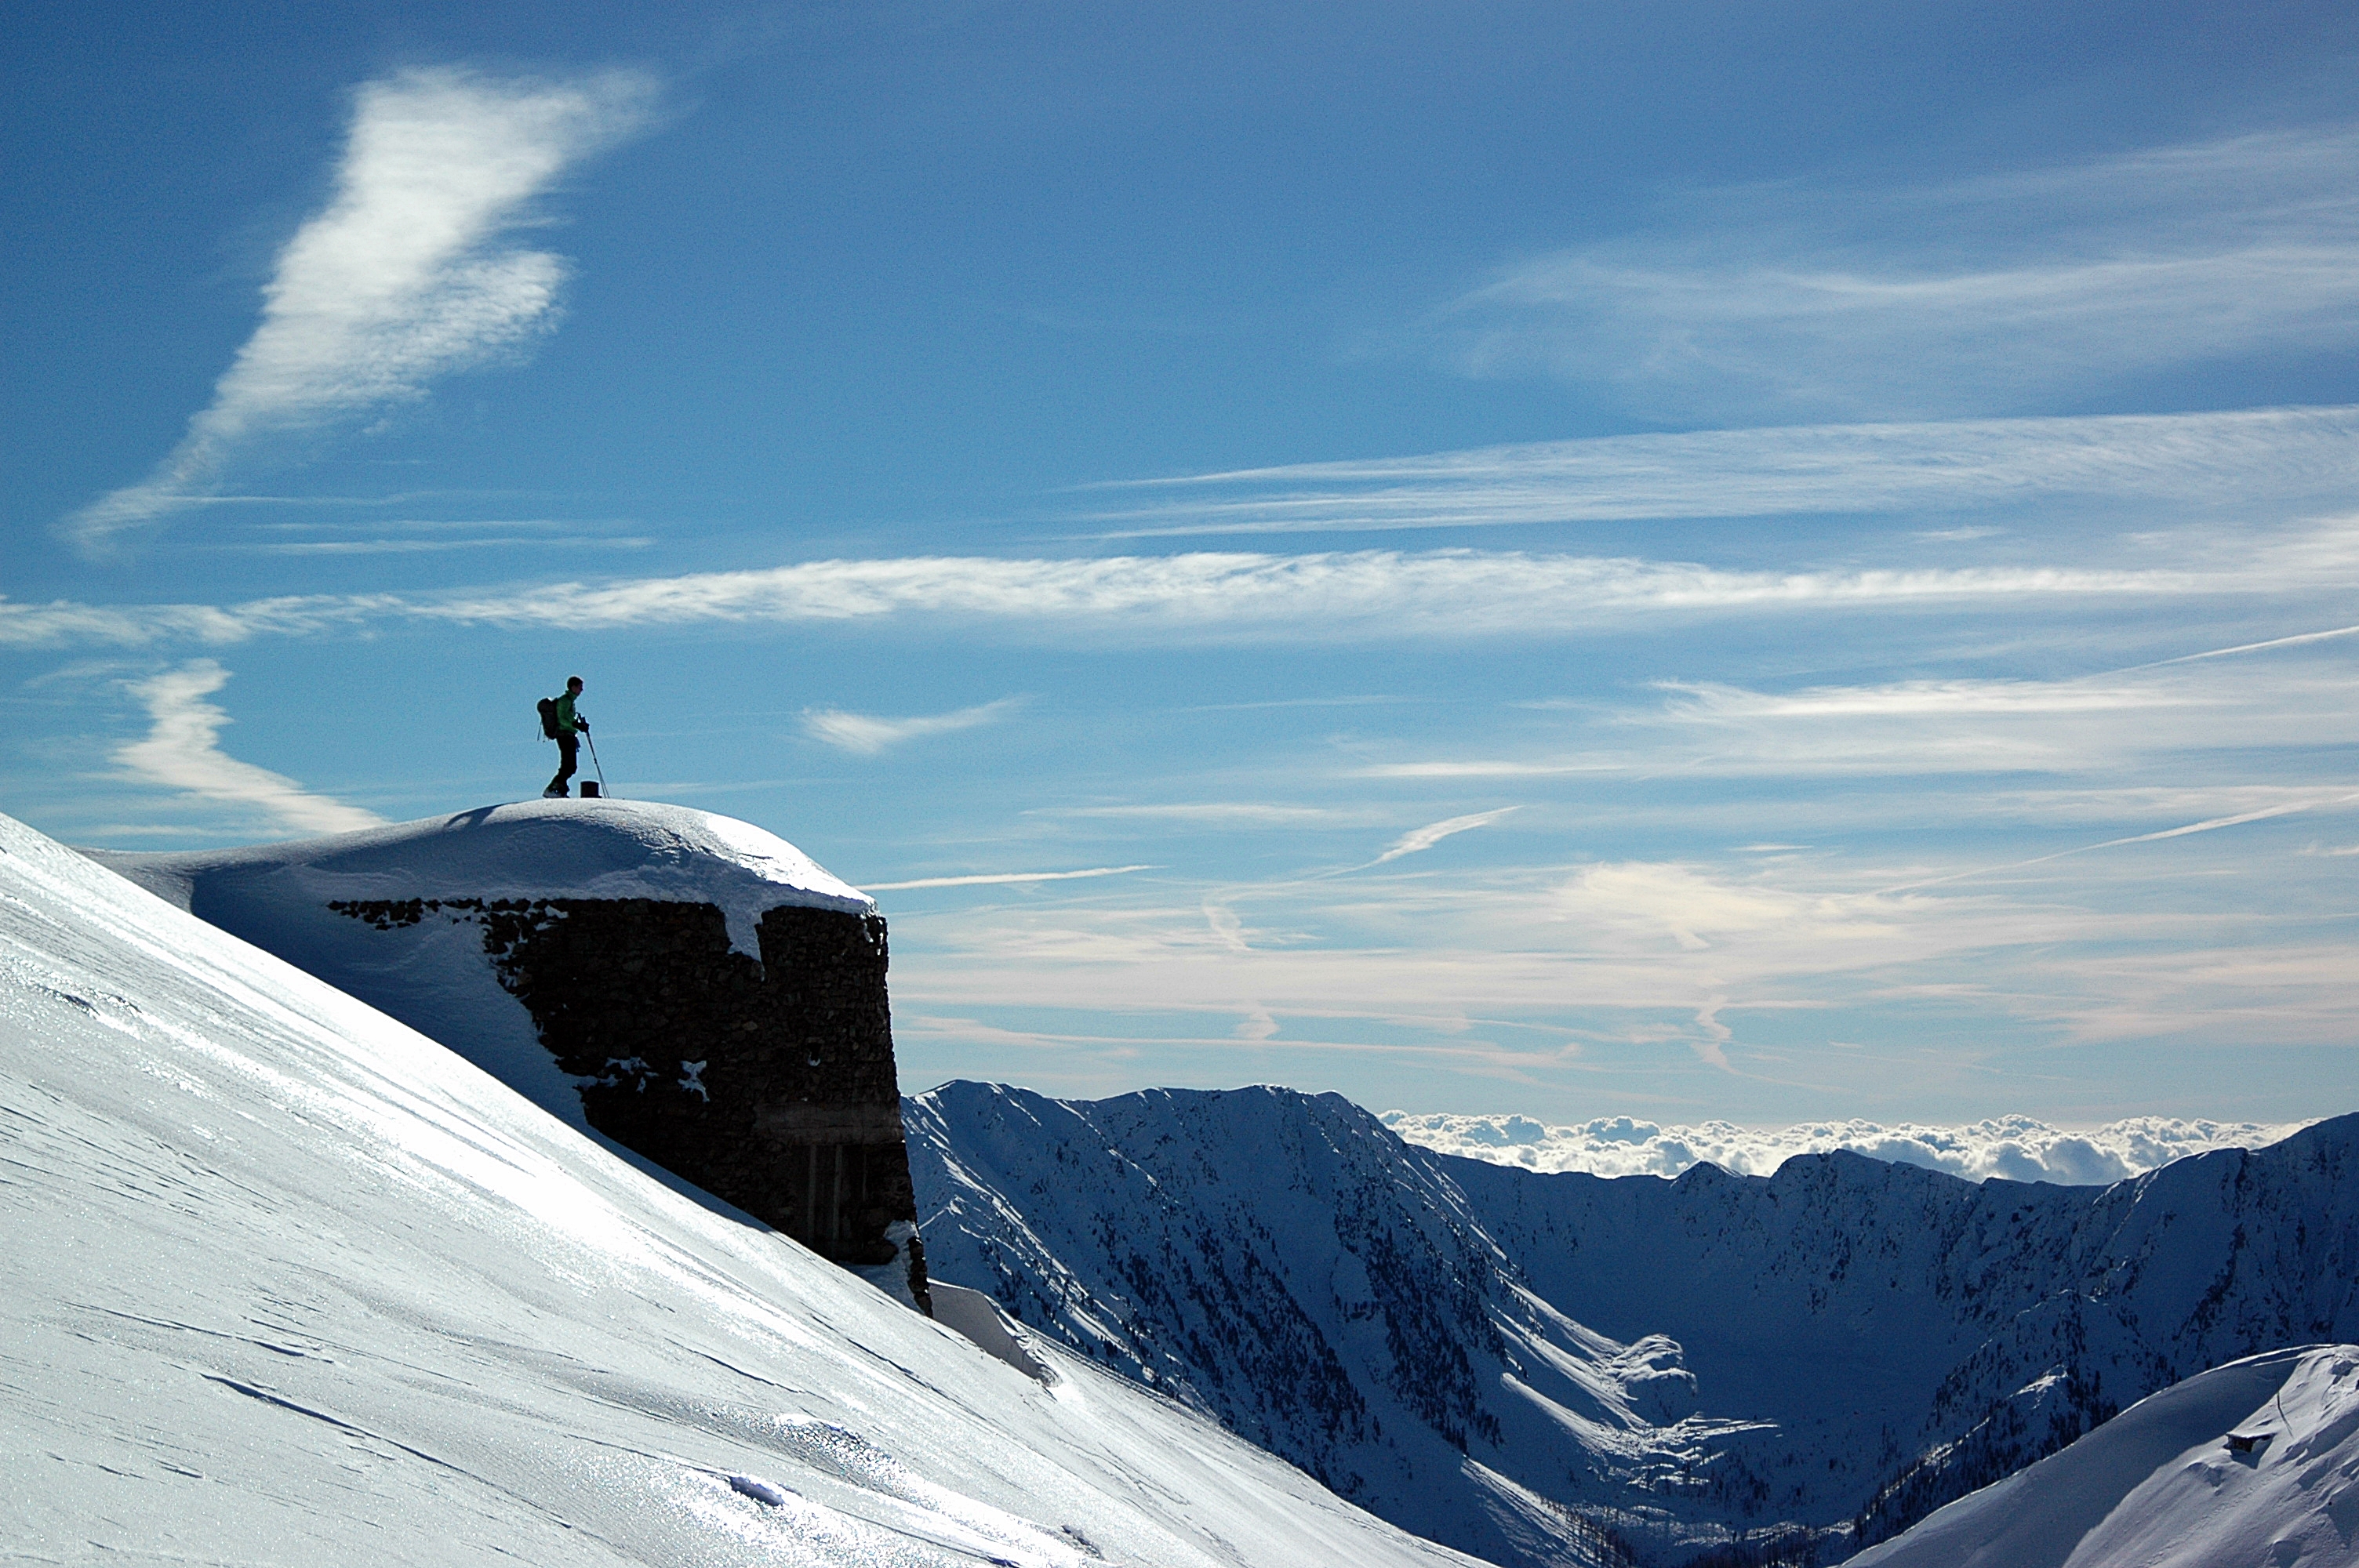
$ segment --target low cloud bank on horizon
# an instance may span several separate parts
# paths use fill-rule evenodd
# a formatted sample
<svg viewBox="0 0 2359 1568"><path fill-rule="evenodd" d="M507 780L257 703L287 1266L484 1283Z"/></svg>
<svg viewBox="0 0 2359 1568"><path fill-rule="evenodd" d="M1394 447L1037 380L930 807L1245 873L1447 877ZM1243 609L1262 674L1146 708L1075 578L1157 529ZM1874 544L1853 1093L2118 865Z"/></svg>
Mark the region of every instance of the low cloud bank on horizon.
<svg viewBox="0 0 2359 1568"><path fill-rule="evenodd" d="M1446 1153L1545 1173L1580 1172L1607 1177L1646 1173L1669 1179L1706 1162L1738 1175L1769 1175L1790 1157L1844 1150L1887 1162L1911 1164L1977 1181L1994 1178L2085 1185L2120 1181L2187 1157L2219 1149L2260 1147L2281 1141L2311 1122L2264 1123L2141 1117L2082 1130L2062 1129L2029 1118L2013 1115L1959 1126L1900 1123L1888 1126L1862 1120L1808 1122L1780 1129L1746 1128L1723 1121L1668 1126L1621 1117L1557 1127L1516 1115L1458 1115L1391 1110L1379 1119L1404 1141Z"/></svg>

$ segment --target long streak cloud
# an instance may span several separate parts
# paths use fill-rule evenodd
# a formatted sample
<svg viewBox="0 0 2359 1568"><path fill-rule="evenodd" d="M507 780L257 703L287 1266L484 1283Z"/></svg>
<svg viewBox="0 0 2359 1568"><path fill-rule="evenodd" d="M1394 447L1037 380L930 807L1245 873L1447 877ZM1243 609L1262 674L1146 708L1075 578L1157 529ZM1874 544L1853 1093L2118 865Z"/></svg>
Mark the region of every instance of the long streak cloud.
<svg viewBox="0 0 2359 1568"><path fill-rule="evenodd" d="M1631 436L1504 446L1365 461L1311 463L1103 486L1138 503L1095 513L1105 537L1486 526L1704 517L1962 510L2058 495L2190 504L2346 497L2359 453L2359 407L2322 406L2209 413L1806 426Z"/></svg>
<svg viewBox="0 0 2359 1568"><path fill-rule="evenodd" d="M805 731L816 740L859 755L874 755L905 741L994 724L1021 705L1021 699L1010 697L943 714L894 718L863 714L834 708L812 709L802 716Z"/></svg>
<svg viewBox="0 0 2359 1568"><path fill-rule="evenodd" d="M2087 599L2168 599L2194 592L2309 588L2359 568L2339 551L2324 572L2278 581L2258 554L2234 573L2179 568L2032 567L1769 571L1728 569L1698 563L1534 553L1446 550L1417 553L1374 551L1279 555L1238 552L1067 559L936 557L826 560L766 568L422 597L383 594L275 599L232 606L0 603L0 646L127 645L184 640L221 644L263 635L299 635L397 622L521 629L883 622L896 618L1006 628L1022 634L1153 636L1177 642L1221 639L1278 641L1517 634L1560 636L1636 616L1856 611Z"/></svg>
<svg viewBox="0 0 2359 1568"><path fill-rule="evenodd" d="M147 480L106 495L68 519L67 533L86 549L203 500L234 460L266 439L330 424L423 395L431 380L511 352L553 322L567 264L555 254L500 243L565 169L641 123L651 93L646 79L619 71L570 81L502 80L446 69L408 70L361 89L329 206L303 224L277 256L258 325L176 448Z"/></svg>

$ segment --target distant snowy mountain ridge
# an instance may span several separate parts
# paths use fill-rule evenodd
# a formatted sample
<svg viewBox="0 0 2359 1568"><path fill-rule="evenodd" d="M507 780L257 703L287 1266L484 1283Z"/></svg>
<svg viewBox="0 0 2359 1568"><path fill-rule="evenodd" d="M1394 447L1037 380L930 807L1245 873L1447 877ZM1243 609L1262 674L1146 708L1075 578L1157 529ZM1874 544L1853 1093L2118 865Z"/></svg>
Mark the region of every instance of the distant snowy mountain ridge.
<svg viewBox="0 0 2359 1568"><path fill-rule="evenodd" d="M1768 1178L1695 1166L1676 1181L1534 1173L1409 1146L1349 1101L1282 1090L1164 1091L1070 1103L997 1086L951 1084L904 1103L919 1212L934 1277L986 1292L1034 1330L1202 1410L1406 1528L1502 1563L1547 1563L1601 1537L1646 1563L1682 1563L1715 1549L1760 1557L1782 1547L1832 1562L2065 1444L2122 1407L2207 1367L2288 1345L2359 1337L2359 1116L2317 1125L2268 1149L2213 1152L2105 1188L1983 1182L1840 1152L1795 1158Z"/></svg>
<svg viewBox="0 0 2359 1568"><path fill-rule="evenodd" d="M2096 1185L2126 1179L2178 1160L2217 1149L2262 1147L2292 1135L2310 1122L2264 1123L2141 1117L2082 1130L2058 1128L2027 1117L2009 1116L1961 1125L1880 1124L1858 1119L1804 1123L1780 1129L1745 1128L1723 1121L1666 1126L1618 1116L1563 1127L1514 1115L1462 1115L1391 1110L1378 1119L1406 1141L1447 1153L1543 1172L1581 1172L1602 1176L1637 1174L1675 1177L1697 1163L1712 1163L1735 1175L1769 1175L1792 1156L1844 1151L1965 1177Z"/></svg>

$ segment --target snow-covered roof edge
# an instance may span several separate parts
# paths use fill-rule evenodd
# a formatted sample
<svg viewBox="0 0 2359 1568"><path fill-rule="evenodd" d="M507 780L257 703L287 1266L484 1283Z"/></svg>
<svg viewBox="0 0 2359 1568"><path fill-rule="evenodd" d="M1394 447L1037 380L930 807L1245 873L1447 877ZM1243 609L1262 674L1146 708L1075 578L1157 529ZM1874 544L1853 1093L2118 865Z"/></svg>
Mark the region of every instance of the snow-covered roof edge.
<svg viewBox="0 0 2359 1568"><path fill-rule="evenodd" d="M733 947L758 957L757 922L769 909L792 905L873 914L875 901L823 869L794 845L753 824L686 806L642 801L553 799L506 804L321 838L226 849L158 853L89 850L90 857L185 908L203 884L282 879L308 900L637 898L715 904L725 917Z"/></svg>

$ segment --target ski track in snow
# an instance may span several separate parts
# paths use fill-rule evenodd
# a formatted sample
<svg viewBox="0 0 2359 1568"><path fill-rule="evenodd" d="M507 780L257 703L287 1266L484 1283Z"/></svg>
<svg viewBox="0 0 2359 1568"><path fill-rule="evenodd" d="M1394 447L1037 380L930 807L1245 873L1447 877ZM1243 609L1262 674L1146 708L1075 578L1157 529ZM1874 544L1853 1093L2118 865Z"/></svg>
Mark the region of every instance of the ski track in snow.
<svg viewBox="0 0 2359 1568"><path fill-rule="evenodd" d="M1438 1564L1466 1561L1357 1512L1296 1472L1178 1407L1044 1347L1057 1378L1045 1387L764 1227L745 1225L648 1178L431 1041L0 816L0 1554L27 1562L769 1563L1078 1568L1084 1564Z"/></svg>

